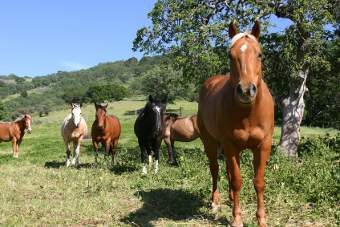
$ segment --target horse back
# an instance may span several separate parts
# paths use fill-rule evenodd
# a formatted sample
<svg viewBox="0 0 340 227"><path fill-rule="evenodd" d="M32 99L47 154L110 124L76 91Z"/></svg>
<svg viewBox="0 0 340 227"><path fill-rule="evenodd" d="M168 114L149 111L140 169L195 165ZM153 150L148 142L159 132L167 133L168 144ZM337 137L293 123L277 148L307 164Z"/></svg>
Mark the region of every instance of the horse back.
<svg viewBox="0 0 340 227"><path fill-rule="evenodd" d="M16 133L15 125L9 122L0 122L0 141L2 141L6 142L11 140L13 136L14 136L18 133Z"/></svg>

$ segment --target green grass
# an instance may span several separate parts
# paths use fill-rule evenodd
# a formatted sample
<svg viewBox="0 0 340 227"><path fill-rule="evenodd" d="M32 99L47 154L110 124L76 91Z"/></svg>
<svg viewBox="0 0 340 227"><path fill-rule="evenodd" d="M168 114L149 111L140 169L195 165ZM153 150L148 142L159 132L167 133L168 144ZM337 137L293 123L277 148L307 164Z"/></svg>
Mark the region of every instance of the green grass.
<svg viewBox="0 0 340 227"><path fill-rule="evenodd" d="M60 134L60 126L68 110L55 112L46 117L40 118L34 115L33 134L25 136L20 152L19 159L12 159L10 143L0 143L0 225L12 226L33 225L68 225L77 226L81 225L140 226L187 226L226 225L231 217L231 209L227 194L227 182L225 177L225 165L221 162L219 185L222 196L222 208L217 214L210 213L209 204L211 180L206 158L199 140L189 143L176 143L180 164L179 168L169 167L166 163L166 148L162 146L160 172L156 175L141 176L140 154L133 131L135 116L123 115L127 111L144 107L144 101L123 101L110 104L109 113L115 113L120 119L123 129L117 158L118 164L111 169L108 160L101 154L99 166L95 166L91 143L88 139L82 144L80 159L82 165L80 169L64 167L65 151ZM339 176L339 151L316 144L315 152L311 150L300 158L293 160L274 150L267 168L266 206L269 226L336 226L339 222L339 196L335 194ZM255 212L256 208L256 198L252 183L251 152L243 152L241 165L243 180L241 202L245 226L256 226ZM337 134L337 130L314 128L302 128L302 136ZM173 109L182 106L186 115L195 113L198 104L180 101L168 106ZM90 128L94 118L94 106L90 105L81 108ZM279 137L279 128L276 128L274 138L277 143Z"/></svg>

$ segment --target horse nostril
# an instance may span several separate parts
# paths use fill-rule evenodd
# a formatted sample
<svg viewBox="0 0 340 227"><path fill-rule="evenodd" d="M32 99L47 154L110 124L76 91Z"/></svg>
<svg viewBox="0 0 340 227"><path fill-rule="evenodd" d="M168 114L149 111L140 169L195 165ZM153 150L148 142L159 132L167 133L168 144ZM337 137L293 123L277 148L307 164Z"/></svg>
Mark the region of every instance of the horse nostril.
<svg viewBox="0 0 340 227"><path fill-rule="evenodd" d="M257 88L256 87L254 84L251 84L249 87L249 95L250 97L254 97L256 93Z"/></svg>
<svg viewBox="0 0 340 227"><path fill-rule="evenodd" d="M243 95L243 91L241 85L242 84L238 84L236 89L238 90L236 90L238 95L242 96Z"/></svg>

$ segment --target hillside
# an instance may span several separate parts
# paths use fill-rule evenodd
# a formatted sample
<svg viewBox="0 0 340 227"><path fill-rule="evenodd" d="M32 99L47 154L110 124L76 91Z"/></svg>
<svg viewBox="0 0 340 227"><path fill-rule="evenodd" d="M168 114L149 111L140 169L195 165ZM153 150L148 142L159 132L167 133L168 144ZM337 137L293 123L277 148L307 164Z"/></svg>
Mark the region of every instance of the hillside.
<svg viewBox="0 0 340 227"><path fill-rule="evenodd" d="M107 85L121 85L128 88L134 80L158 64L163 60L159 57L144 57L139 61L135 58L131 58L125 61L119 61L100 64L91 68L78 71L69 72L59 71L53 74L37 77L19 77L14 75L4 76L0 76L0 97L2 101L4 112L0 118L9 120L11 116L15 116L21 112L33 112L50 111L59 109L66 105L66 102L73 98L84 97L89 88L92 87ZM139 93L135 89L132 94Z"/></svg>

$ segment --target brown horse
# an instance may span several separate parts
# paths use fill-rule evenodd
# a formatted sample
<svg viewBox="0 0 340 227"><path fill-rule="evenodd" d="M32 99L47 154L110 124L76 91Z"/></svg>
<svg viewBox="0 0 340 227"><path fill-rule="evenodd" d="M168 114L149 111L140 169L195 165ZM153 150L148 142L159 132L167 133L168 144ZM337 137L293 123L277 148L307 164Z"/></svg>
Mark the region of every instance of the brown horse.
<svg viewBox="0 0 340 227"><path fill-rule="evenodd" d="M188 117L178 117L178 115L170 113L165 115L164 118L165 125L164 136L163 140L167 146L168 152L168 163L176 166L177 162L174 153L174 141L187 142L191 142L199 137L199 131L197 125L197 116L195 115Z"/></svg>
<svg viewBox="0 0 340 227"><path fill-rule="evenodd" d="M12 145L13 155L14 158L18 158L19 154L19 147L22 141L26 128L29 134L30 133L32 132L31 124L32 126L32 118L30 115L26 114L22 118L13 122L0 122L0 142L5 142L12 141Z"/></svg>
<svg viewBox="0 0 340 227"><path fill-rule="evenodd" d="M106 154L112 154L112 166L114 163L114 159L116 151L115 149L118 143L119 138L121 133L121 126L118 118L113 115L108 116L106 115L107 109L108 104L104 105L95 103L96 115L95 120L92 125L91 136L92 134L92 140L95 151L95 162L97 162L99 143L101 143L105 150Z"/></svg>
<svg viewBox="0 0 340 227"><path fill-rule="evenodd" d="M257 210L256 215L260 226L266 226L264 202L264 178L266 163L269 157L271 151L273 128L274 130L274 106L272 97L268 88L262 78L261 59L261 49L258 41L260 30L260 23L256 21L251 34L245 33L241 33L237 34L237 30L233 22L229 28L229 34L232 38L230 50L231 64L231 71L229 75L219 76L214 76L205 81L200 92L198 112L198 125L206 153L210 162L210 169L212 177L212 204L213 208L217 208L220 201L220 197L217 188L217 180L219 168L217 160L217 151L220 143L223 147L227 168L227 176L229 183L229 194L230 198L233 202L233 226L242 226L240 202L240 192L242 184L242 180L240 172L240 152L249 147L253 153L253 163L255 175L253 181L257 196Z"/></svg>

